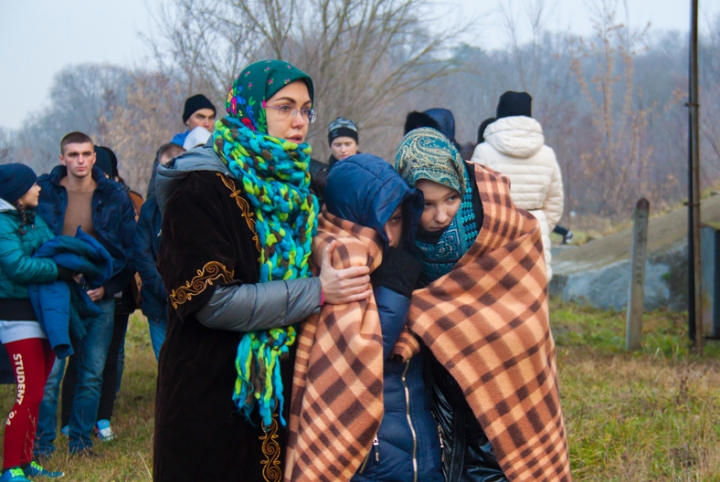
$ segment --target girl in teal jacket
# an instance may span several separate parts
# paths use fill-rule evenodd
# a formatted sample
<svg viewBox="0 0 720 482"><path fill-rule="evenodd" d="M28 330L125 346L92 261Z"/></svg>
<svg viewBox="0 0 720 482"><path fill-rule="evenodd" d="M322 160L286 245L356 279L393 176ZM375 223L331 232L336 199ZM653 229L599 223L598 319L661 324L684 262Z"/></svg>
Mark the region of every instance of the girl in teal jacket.
<svg viewBox="0 0 720 482"><path fill-rule="evenodd" d="M3 471L0 482L29 482L28 477L43 476L52 478L61 477L64 473L47 471L32 460L33 446L36 430L35 425L46 381L55 360L55 356L38 321L29 298L26 286L54 281L59 277L68 278L73 276L65 268L59 268L51 259L31 257L36 249L53 237L53 233L40 217L35 217L34 210L38 203L40 188L35 182L37 177L31 168L20 164L0 165L0 340L7 350L17 383L17 395L15 403L7 418L5 426L3 458Z"/></svg>

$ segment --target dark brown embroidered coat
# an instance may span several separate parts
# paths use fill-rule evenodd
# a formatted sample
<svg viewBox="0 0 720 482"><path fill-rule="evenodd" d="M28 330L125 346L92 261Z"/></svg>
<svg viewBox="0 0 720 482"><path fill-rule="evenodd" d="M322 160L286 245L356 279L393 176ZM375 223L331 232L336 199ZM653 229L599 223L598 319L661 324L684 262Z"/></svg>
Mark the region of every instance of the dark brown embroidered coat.
<svg viewBox="0 0 720 482"><path fill-rule="evenodd" d="M171 482L224 481L280 481L282 476L280 447L285 447L286 434L283 428L266 435L260 427L259 419L249 423L238 412L231 399L236 378L234 364L241 333L205 328L193 315L209 301L217 284L256 283L259 275L257 239L254 229L254 212L239 190L239 183L217 172L199 171L189 175L170 197L165 210L158 261L159 269L170 297L167 334L161 353L157 391L154 449L154 480ZM293 359L283 360L283 376L287 401L290 397Z"/></svg>

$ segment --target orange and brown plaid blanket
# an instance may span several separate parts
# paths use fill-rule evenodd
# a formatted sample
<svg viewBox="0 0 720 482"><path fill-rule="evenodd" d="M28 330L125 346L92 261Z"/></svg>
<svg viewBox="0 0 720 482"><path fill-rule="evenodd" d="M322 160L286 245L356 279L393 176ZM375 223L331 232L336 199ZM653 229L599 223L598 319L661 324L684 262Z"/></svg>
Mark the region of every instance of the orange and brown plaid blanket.
<svg viewBox="0 0 720 482"><path fill-rule="evenodd" d="M515 207L510 198L508 179L499 173L477 165L475 171L484 213L484 221L476 242L451 272L413 294L407 327L419 336L460 385L470 406L490 440L494 451L506 476L511 482L538 481L571 481L571 476L564 423L560 405L554 343L549 324L546 275L539 223L531 214ZM417 349L408 338L409 344L395 346L395 354L406 357Z"/></svg>
<svg viewBox="0 0 720 482"><path fill-rule="evenodd" d="M299 336L290 409L288 443L284 480L288 482L349 481L358 469L370 448L383 416L383 356L381 328L377 307L373 296L366 300L342 305L325 305L319 315L315 315L305 322ZM313 244L313 261L319 267L326 246L337 239L337 248L333 254L333 265L337 268L368 265L372 271L380 265L382 257L382 241L375 231L341 219L324 211L318 218L319 232Z"/></svg>

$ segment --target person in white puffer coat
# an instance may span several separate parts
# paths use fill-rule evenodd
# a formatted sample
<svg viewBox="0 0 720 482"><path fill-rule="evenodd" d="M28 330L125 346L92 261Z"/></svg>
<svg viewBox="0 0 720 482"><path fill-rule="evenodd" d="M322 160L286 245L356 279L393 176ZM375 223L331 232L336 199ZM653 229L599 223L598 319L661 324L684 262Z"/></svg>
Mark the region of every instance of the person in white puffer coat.
<svg viewBox="0 0 720 482"><path fill-rule="evenodd" d="M485 141L475 148L471 161L488 167L506 175L511 181L510 195L517 207L527 210L539 220L541 226L548 281L552 278L551 259L551 243L549 235L562 217L563 209L563 186L561 172L553 149L545 145L542 127L539 122L531 117L532 97L526 93L508 91L501 96L497 108L496 120L487 126L484 132Z"/></svg>

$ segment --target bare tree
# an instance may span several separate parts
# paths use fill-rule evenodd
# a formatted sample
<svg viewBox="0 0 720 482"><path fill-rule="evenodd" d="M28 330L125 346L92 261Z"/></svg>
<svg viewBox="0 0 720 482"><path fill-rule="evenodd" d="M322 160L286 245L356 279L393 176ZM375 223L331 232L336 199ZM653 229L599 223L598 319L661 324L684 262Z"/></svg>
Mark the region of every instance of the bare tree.
<svg viewBox="0 0 720 482"><path fill-rule="evenodd" d="M114 105L124 103L126 89L131 77L128 70L115 66L91 64L68 65L55 76L50 94L50 100L41 111L31 116L17 135L15 147L15 154L19 160L33 167L39 173L47 171L58 164L59 145L61 138L66 134L73 131L82 131L94 138L102 134L99 121L102 115Z"/></svg>
<svg viewBox="0 0 720 482"><path fill-rule="evenodd" d="M13 140L10 132L5 129L0 128L0 164L4 164L9 163L16 162L13 158Z"/></svg>
<svg viewBox="0 0 720 482"><path fill-rule="evenodd" d="M454 66L440 58L462 29L455 27L440 33L432 29L438 16L430 14L430 0L170 0L158 13L160 37L153 40L158 57L176 64L193 85L208 86L214 98L224 98L228 87L243 65L262 58L276 58L290 61L311 75L315 82L315 106L319 113L318 126L326 126L334 117L341 115L354 119L363 131L363 144L378 145L384 129L396 119L392 107L397 99L434 78L447 74ZM327 154L325 142L315 142L316 154ZM321 127L313 130L310 135L324 138L326 130ZM381 148L376 153L390 153L393 147Z"/></svg>
<svg viewBox="0 0 720 482"><path fill-rule="evenodd" d="M636 86L634 79L635 70L634 61L638 48L644 49L643 40L649 26L635 35L622 23L617 20L617 10L621 6L619 0L597 0L586 3L591 11L595 36L588 44L579 39L573 65L577 80L590 107L593 123L597 131L599 142L580 154L583 170L593 175L587 178L588 188L596 191L601 214L621 215L640 193L651 198L658 192L651 190L645 174L652 154L652 146L646 142L648 115L655 106L639 106L636 94L642 89ZM596 64L588 67L584 59L592 60ZM627 2L622 4L627 15ZM663 200L657 194L653 200Z"/></svg>
<svg viewBox="0 0 720 482"><path fill-rule="evenodd" d="M720 104L720 13L709 24L709 33L700 44L700 60L701 74L700 78L701 132L701 171L705 185L712 184L714 180L720 177L720 113L716 107Z"/></svg>
<svg viewBox="0 0 720 482"><path fill-rule="evenodd" d="M137 192L144 193L152 173L153 162L156 150L162 145L168 142L176 132L183 127L180 123L182 102L182 90L179 83L161 73L149 73L141 71L134 74L126 92L126 101L122 104L113 105L99 120L101 134L96 139L97 143L111 147L118 157L120 174L129 186Z"/></svg>
<svg viewBox="0 0 720 482"><path fill-rule="evenodd" d="M538 91L538 81L541 76L541 70L544 66L540 52L542 41L546 31L545 27L554 8L554 4L548 6L545 0L523 0L522 17L518 16L515 11L515 1L497 1L497 2L507 36L522 90L527 92L534 93ZM523 42L521 37L522 32L529 32L530 40Z"/></svg>

